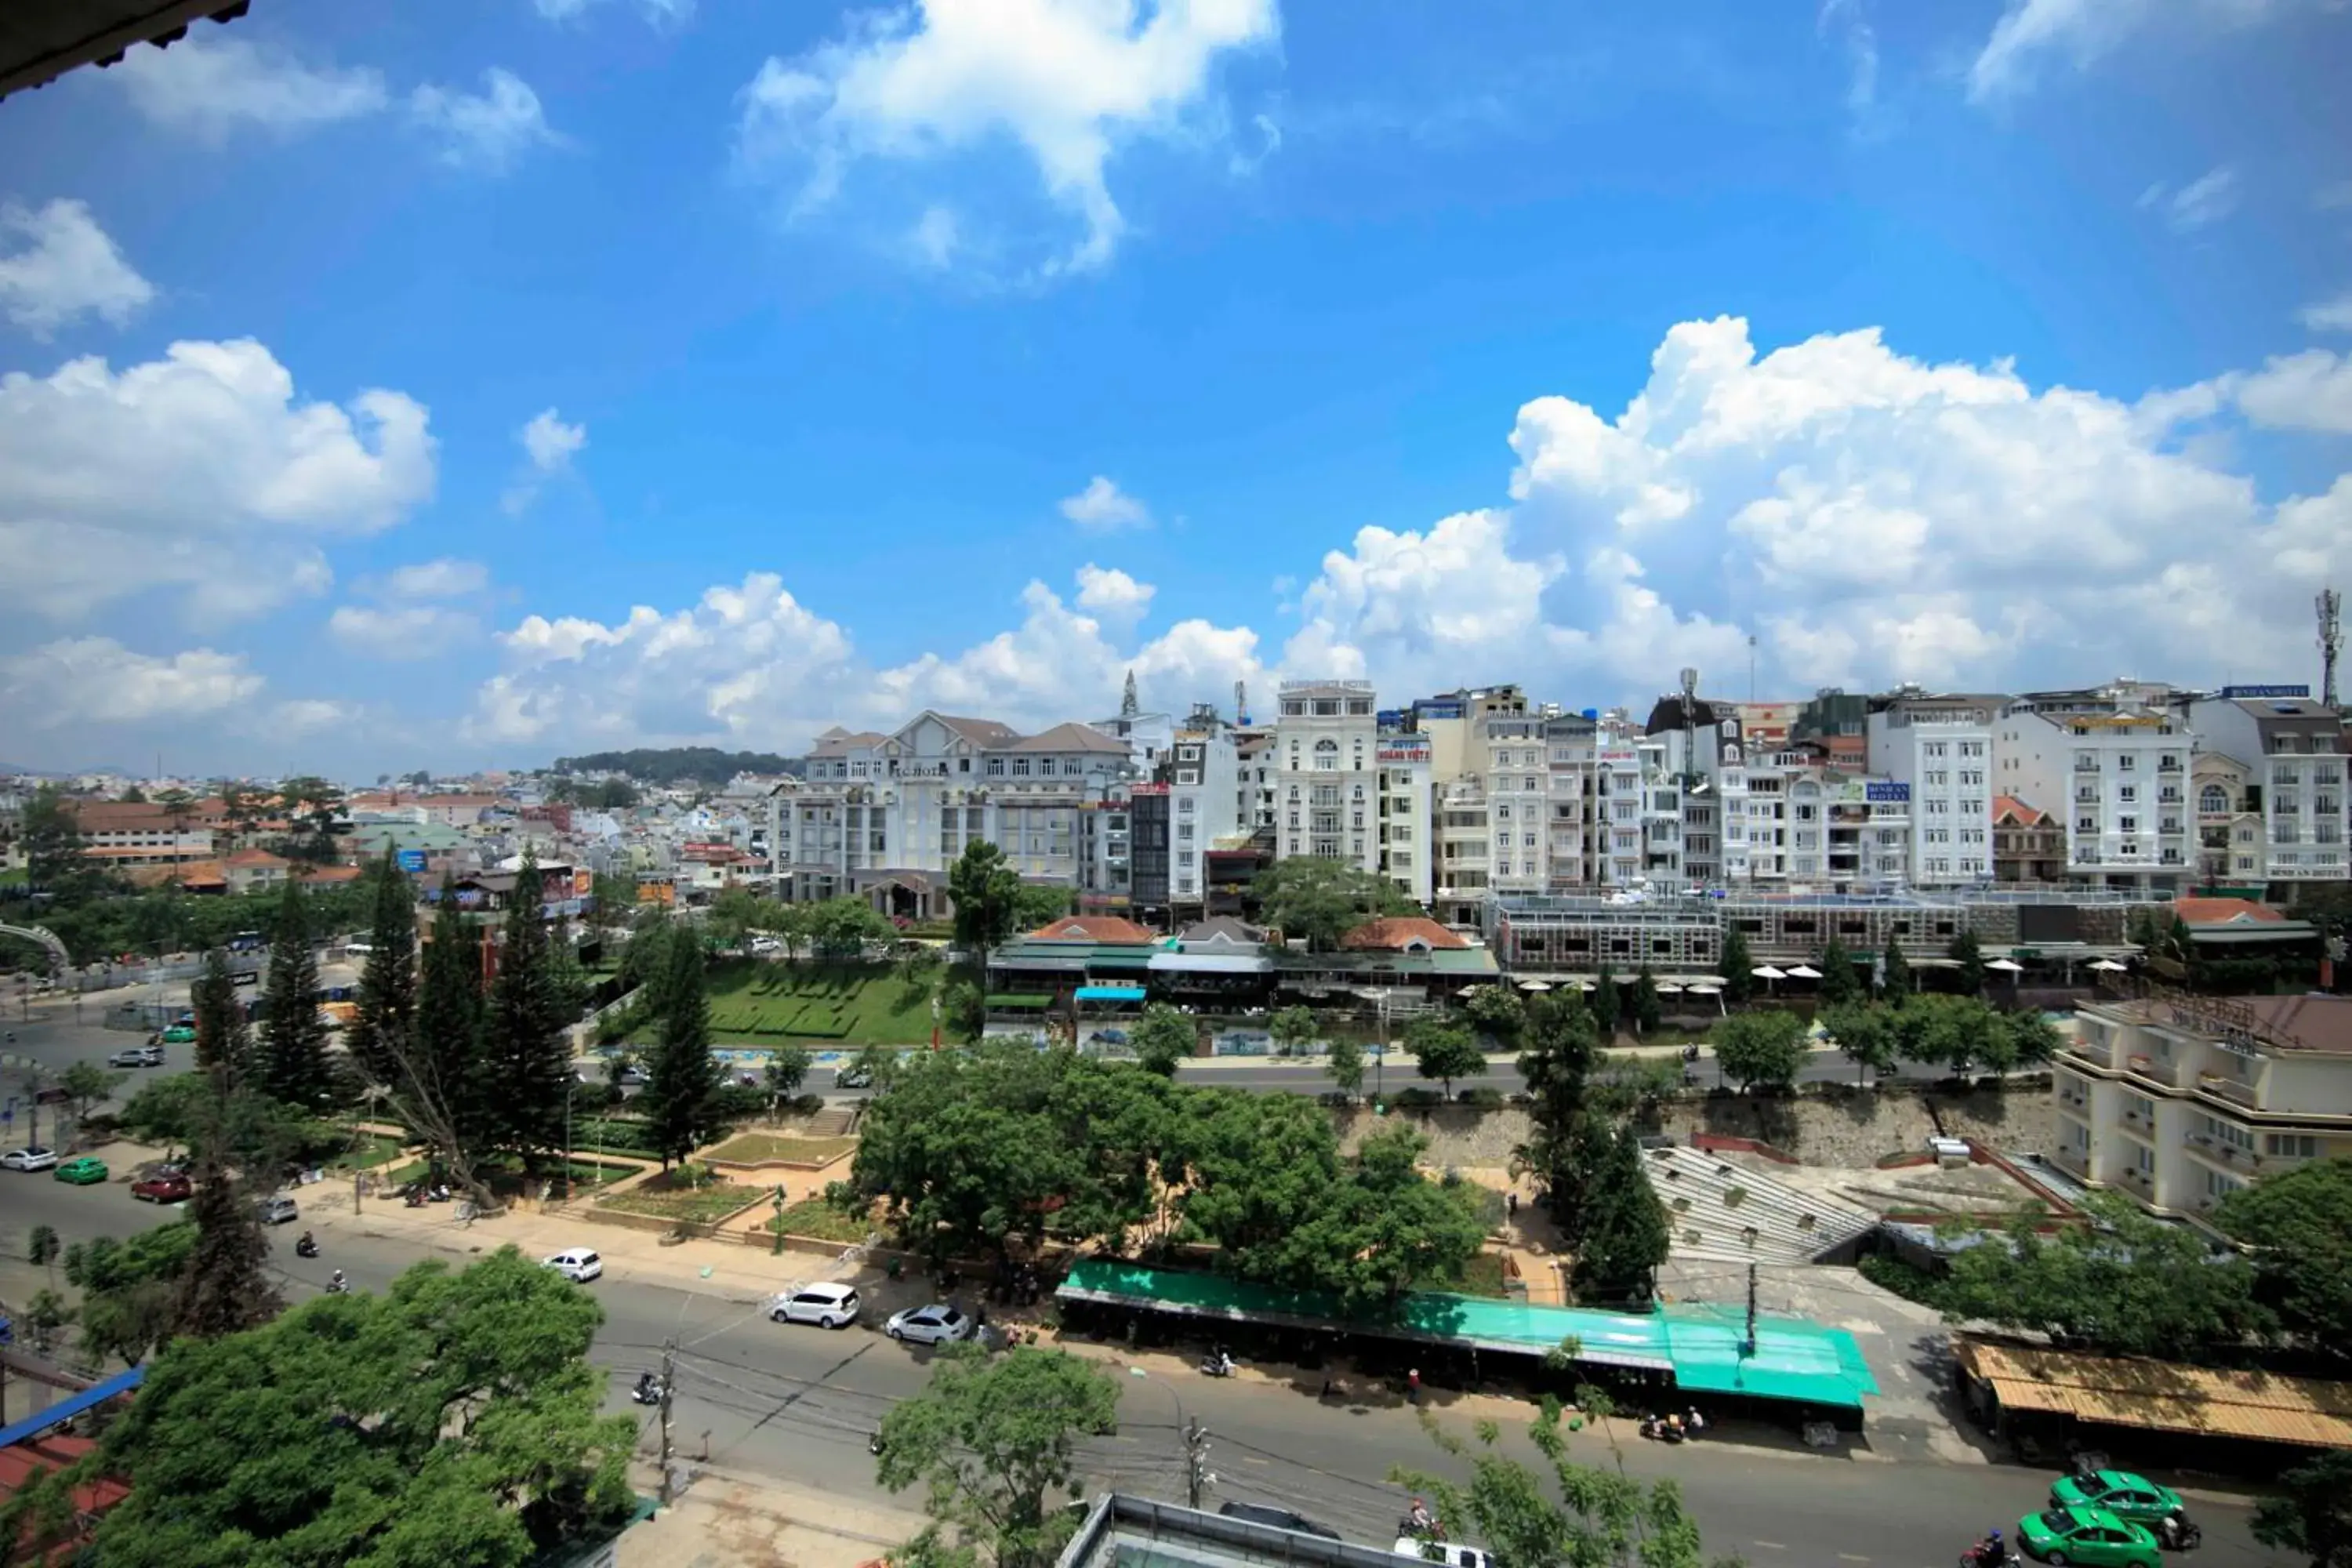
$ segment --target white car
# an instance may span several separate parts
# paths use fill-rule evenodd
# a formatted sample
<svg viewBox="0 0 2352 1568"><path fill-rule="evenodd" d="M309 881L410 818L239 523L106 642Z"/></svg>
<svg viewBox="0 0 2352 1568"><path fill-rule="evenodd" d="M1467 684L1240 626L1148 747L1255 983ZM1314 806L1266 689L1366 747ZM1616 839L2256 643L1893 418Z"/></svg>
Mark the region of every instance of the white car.
<svg viewBox="0 0 2352 1568"><path fill-rule="evenodd" d="M974 1320L953 1306L939 1303L901 1310L887 1321L885 1331L891 1339L930 1344L959 1342L970 1338L974 1331Z"/></svg>
<svg viewBox="0 0 2352 1568"><path fill-rule="evenodd" d="M13 1171L32 1172L52 1169L58 1163L55 1151L45 1148L28 1147L10 1150L0 1155L0 1168Z"/></svg>
<svg viewBox="0 0 2352 1568"><path fill-rule="evenodd" d="M1487 1553L1476 1548L1454 1542L1425 1541L1408 1535L1398 1537L1393 1545L1393 1554L1444 1565L1447 1568L1494 1568L1493 1560Z"/></svg>
<svg viewBox="0 0 2352 1568"><path fill-rule="evenodd" d="M857 1292L852 1286L829 1282L798 1286L779 1295L772 1304L769 1316L777 1323L803 1322L814 1323L825 1329L843 1329L857 1320L860 1305Z"/></svg>
<svg viewBox="0 0 2352 1568"><path fill-rule="evenodd" d="M593 1250L576 1248L557 1253L544 1259L545 1266L556 1270L576 1283L585 1283L600 1278L604 1268L600 1256Z"/></svg>

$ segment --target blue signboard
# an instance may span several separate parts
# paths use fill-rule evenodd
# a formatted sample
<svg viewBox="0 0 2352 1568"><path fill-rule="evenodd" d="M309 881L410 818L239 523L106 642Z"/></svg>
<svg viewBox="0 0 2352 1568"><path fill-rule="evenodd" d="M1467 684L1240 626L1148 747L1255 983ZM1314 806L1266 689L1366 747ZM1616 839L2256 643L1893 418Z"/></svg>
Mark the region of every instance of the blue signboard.
<svg viewBox="0 0 2352 1568"><path fill-rule="evenodd" d="M1878 781L1865 783L1865 800L1874 803L1907 803L1910 799L1910 787L1907 783Z"/></svg>
<svg viewBox="0 0 2352 1568"><path fill-rule="evenodd" d="M2308 700L2311 695L2311 688L2306 684L2266 684L2263 685L2232 685L2223 687L2219 694L2222 700Z"/></svg>
<svg viewBox="0 0 2352 1568"><path fill-rule="evenodd" d="M426 870L426 852L419 847L395 850L395 862L397 868L405 873L421 874Z"/></svg>

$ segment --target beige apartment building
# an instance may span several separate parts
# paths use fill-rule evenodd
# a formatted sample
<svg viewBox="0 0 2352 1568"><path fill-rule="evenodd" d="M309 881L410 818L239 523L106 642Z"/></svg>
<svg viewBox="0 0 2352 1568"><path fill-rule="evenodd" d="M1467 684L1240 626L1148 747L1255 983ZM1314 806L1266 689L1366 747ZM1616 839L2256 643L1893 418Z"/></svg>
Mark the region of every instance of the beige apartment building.
<svg viewBox="0 0 2352 1568"><path fill-rule="evenodd" d="M2227 999L2170 994L2084 1005L2076 1011L2077 1037L2056 1058L2053 1083L2058 1134L2053 1157L2058 1165L2090 1183L2126 1193L2153 1212L2194 1219L2210 1212L2227 1194L2310 1161L2352 1153L2352 997L2316 994Z"/></svg>

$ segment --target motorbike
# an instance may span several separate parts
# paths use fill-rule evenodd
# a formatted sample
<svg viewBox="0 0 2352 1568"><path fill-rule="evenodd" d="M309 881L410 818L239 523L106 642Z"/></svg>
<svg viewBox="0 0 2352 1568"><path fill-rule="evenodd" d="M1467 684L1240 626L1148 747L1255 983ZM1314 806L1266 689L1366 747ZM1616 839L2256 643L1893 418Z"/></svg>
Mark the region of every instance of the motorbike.
<svg viewBox="0 0 2352 1568"><path fill-rule="evenodd" d="M2022 1560L2013 1547L2006 1543L1997 1545L1980 1541L1965 1551L1958 1559L1959 1568L2021 1568Z"/></svg>
<svg viewBox="0 0 2352 1568"><path fill-rule="evenodd" d="M1687 1434L1681 1423L1664 1418L1652 1416L1643 1418L1638 1428L1640 1436L1670 1444L1679 1444L1685 1440Z"/></svg>
<svg viewBox="0 0 2352 1568"><path fill-rule="evenodd" d="M880 1431L877 1430L870 1434L867 1445L870 1454L877 1457L882 1454L884 1447L883 1438Z"/></svg>
<svg viewBox="0 0 2352 1568"><path fill-rule="evenodd" d="M339 1271L327 1284L324 1289L327 1294L345 1294L350 1292L351 1289L350 1283Z"/></svg>
<svg viewBox="0 0 2352 1568"><path fill-rule="evenodd" d="M658 1405L664 1397L661 1381L648 1373L642 1376L633 1388L630 1396L634 1402L642 1405Z"/></svg>
<svg viewBox="0 0 2352 1568"><path fill-rule="evenodd" d="M320 1254L319 1245L310 1237L306 1236L295 1242L294 1250L296 1257L308 1259L319 1258Z"/></svg>
<svg viewBox="0 0 2352 1568"><path fill-rule="evenodd" d="M1230 1377L1235 1370L1236 1364L1229 1355L1220 1353L1203 1359L1199 1365L1198 1371L1204 1376L1216 1377Z"/></svg>
<svg viewBox="0 0 2352 1568"><path fill-rule="evenodd" d="M2185 1552L2196 1550L2201 1543L2201 1527L2188 1518L2185 1511L2177 1511L2159 1521L2155 1531L2162 1546L2168 1550Z"/></svg>

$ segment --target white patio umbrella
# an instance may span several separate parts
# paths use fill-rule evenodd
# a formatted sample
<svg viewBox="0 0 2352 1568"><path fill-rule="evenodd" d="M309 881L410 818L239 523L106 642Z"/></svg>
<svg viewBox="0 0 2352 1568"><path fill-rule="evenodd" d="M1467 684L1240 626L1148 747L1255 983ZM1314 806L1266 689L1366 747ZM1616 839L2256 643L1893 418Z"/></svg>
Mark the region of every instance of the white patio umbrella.
<svg viewBox="0 0 2352 1568"><path fill-rule="evenodd" d="M1688 994L1711 996L1720 994L1721 986L1711 984L1696 984L1687 987Z"/></svg>
<svg viewBox="0 0 2352 1568"><path fill-rule="evenodd" d="M1573 983L1576 989L1584 992L1592 992L1597 990L1597 982L1590 980L1580 980Z"/></svg>
<svg viewBox="0 0 2352 1568"><path fill-rule="evenodd" d="M1670 982L1660 982L1655 984L1654 990L1660 994L1680 994L1685 989L1681 984Z"/></svg>
<svg viewBox="0 0 2352 1568"><path fill-rule="evenodd" d="M1775 982L1788 977L1788 973L1774 966L1767 964L1754 967L1751 971L1753 976Z"/></svg>
<svg viewBox="0 0 2352 1568"><path fill-rule="evenodd" d="M2095 971L2109 973L2127 973L2127 965L2110 959L2102 959L2092 963L2089 967Z"/></svg>
<svg viewBox="0 0 2352 1568"><path fill-rule="evenodd" d="M1520 989L1532 993L1542 993L1550 991L1554 987L1549 984L1542 981L1530 980L1520 982Z"/></svg>
<svg viewBox="0 0 2352 1568"><path fill-rule="evenodd" d="M2021 973L2022 969L2021 965L2009 959L2003 958L1991 961L1985 966L1990 970L2011 973Z"/></svg>
<svg viewBox="0 0 2352 1568"><path fill-rule="evenodd" d="M1800 964L1792 967L1786 972L1787 977L1810 980L1822 978L1821 973L1807 965Z"/></svg>

